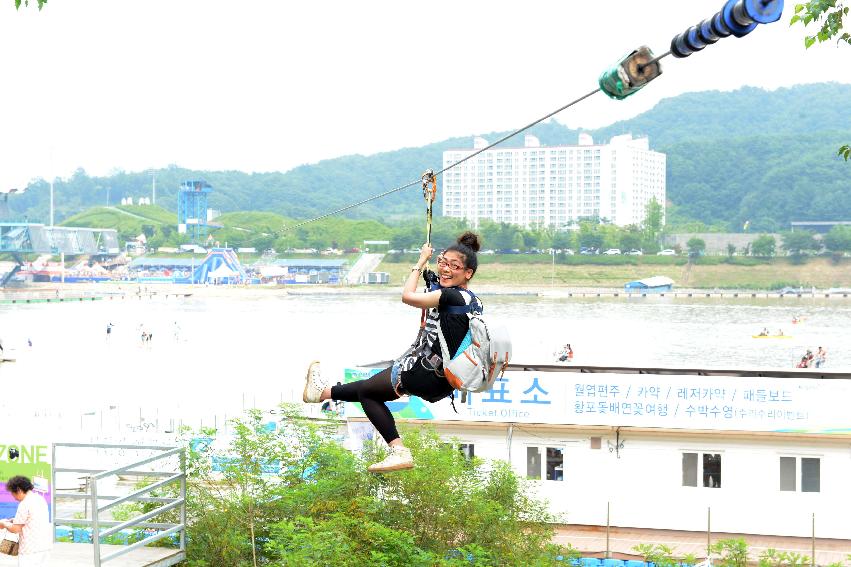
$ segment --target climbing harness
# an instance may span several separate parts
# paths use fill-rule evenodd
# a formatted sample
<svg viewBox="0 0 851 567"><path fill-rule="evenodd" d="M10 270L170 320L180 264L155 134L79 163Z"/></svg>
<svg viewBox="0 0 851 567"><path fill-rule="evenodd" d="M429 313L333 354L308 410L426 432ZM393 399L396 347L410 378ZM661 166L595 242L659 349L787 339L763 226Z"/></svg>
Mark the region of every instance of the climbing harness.
<svg viewBox="0 0 851 567"><path fill-rule="evenodd" d="M659 61L669 55L679 58L684 58L730 35L742 37L750 33L760 24L772 23L779 20L783 12L784 0L727 0L719 12L673 37L668 51L656 57L648 46L643 46L631 52L601 74L598 79L598 87L548 114L504 136L495 142L483 147L436 172L429 170L419 179L338 209L284 228L271 234L271 237L338 214L421 183L427 204L427 243L431 240L432 205L436 197L436 177L546 120L602 90L610 98L621 100L634 94L663 72ZM257 237L269 237L268 233Z"/></svg>

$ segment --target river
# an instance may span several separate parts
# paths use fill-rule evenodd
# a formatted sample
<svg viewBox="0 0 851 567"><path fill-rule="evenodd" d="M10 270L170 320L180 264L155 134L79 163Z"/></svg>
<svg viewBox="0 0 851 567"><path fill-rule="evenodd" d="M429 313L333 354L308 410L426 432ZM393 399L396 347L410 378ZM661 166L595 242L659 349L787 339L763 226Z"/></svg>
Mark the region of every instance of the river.
<svg viewBox="0 0 851 567"><path fill-rule="evenodd" d="M172 431L176 423L215 425L249 407L272 408L281 401L300 400L304 371L311 360L322 359L324 372L337 381L344 367L392 358L403 351L416 333L420 312L402 304L396 294L291 294L234 292L212 296L134 298L54 304L0 305L0 338L18 361L0 365L3 393L0 408L6 415L45 424L66 423L82 431L147 428ZM483 294L487 315L509 325L514 344L513 361L521 363L552 363L554 351L566 342L574 346L576 364L663 367L749 368L791 368L807 349L828 348L828 371L851 371L851 353L843 348L851 343L851 301L837 299L645 298L558 298ZM794 336L789 339L751 339L762 327ZM140 341L143 328L153 335L148 343ZM806 318L802 324L791 324L794 316ZM107 338L106 327L112 322L112 332Z"/></svg>

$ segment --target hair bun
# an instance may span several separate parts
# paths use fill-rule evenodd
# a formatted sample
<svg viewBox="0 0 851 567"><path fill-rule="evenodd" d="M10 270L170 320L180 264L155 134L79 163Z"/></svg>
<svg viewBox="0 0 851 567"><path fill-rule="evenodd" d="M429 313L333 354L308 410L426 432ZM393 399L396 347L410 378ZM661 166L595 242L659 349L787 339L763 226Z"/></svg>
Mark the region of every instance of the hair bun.
<svg viewBox="0 0 851 567"><path fill-rule="evenodd" d="M468 231L458 237L457 242L458 244L462 244L477 252L480 250L480 243L478 235L472 232Z"/></svg>

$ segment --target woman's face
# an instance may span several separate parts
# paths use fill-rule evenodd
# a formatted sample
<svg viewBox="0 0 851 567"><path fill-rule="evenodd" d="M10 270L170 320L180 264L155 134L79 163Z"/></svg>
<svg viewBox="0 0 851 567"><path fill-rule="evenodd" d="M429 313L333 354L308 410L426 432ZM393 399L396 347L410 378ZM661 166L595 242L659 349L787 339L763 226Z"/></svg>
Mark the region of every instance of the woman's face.
<svg viewBox="0 0 851 567"><path fill-rule="evenodd" d="M26 493L21 490L17 490L11 493L11 494L15 500L19 502L23 500L26 495Z"/></svg>
<svg viewBox="0 0 851 567"><path fill-rule="evenodd" d="M439 278L439 282L442 287L451 287L455 286L466 287L467 283L473 274L473 270L465 267L465 256L456 251L446 251L438 257L437 264Z"/></svg>

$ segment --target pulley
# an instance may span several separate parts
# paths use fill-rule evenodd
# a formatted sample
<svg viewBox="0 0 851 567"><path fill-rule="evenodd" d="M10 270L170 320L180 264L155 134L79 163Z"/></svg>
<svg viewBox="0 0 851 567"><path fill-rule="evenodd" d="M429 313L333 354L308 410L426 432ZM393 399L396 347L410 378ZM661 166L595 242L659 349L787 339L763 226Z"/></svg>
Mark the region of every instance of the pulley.
<svg viewBox="0 0 851 567"><path fill-rule="evenodd" d="M712 17L707 19L679 34L672 39L669 52L676 58L684 58L716 42L720 39L731 35L742 37L754 30L758 24L770 23L779 20L782 14L784 4L783 0L727 0L721 10Z"/></svg>
<svg viewBox="0 0 851 567"><path fill-rule="evenodd" d="M598 81L601 90L611 98L621 100L635 93L652 80L660 75L662 71L660 63L655 59L651 50L646 46L642 46L624 57L615 65L601 74Z"/></svg>

